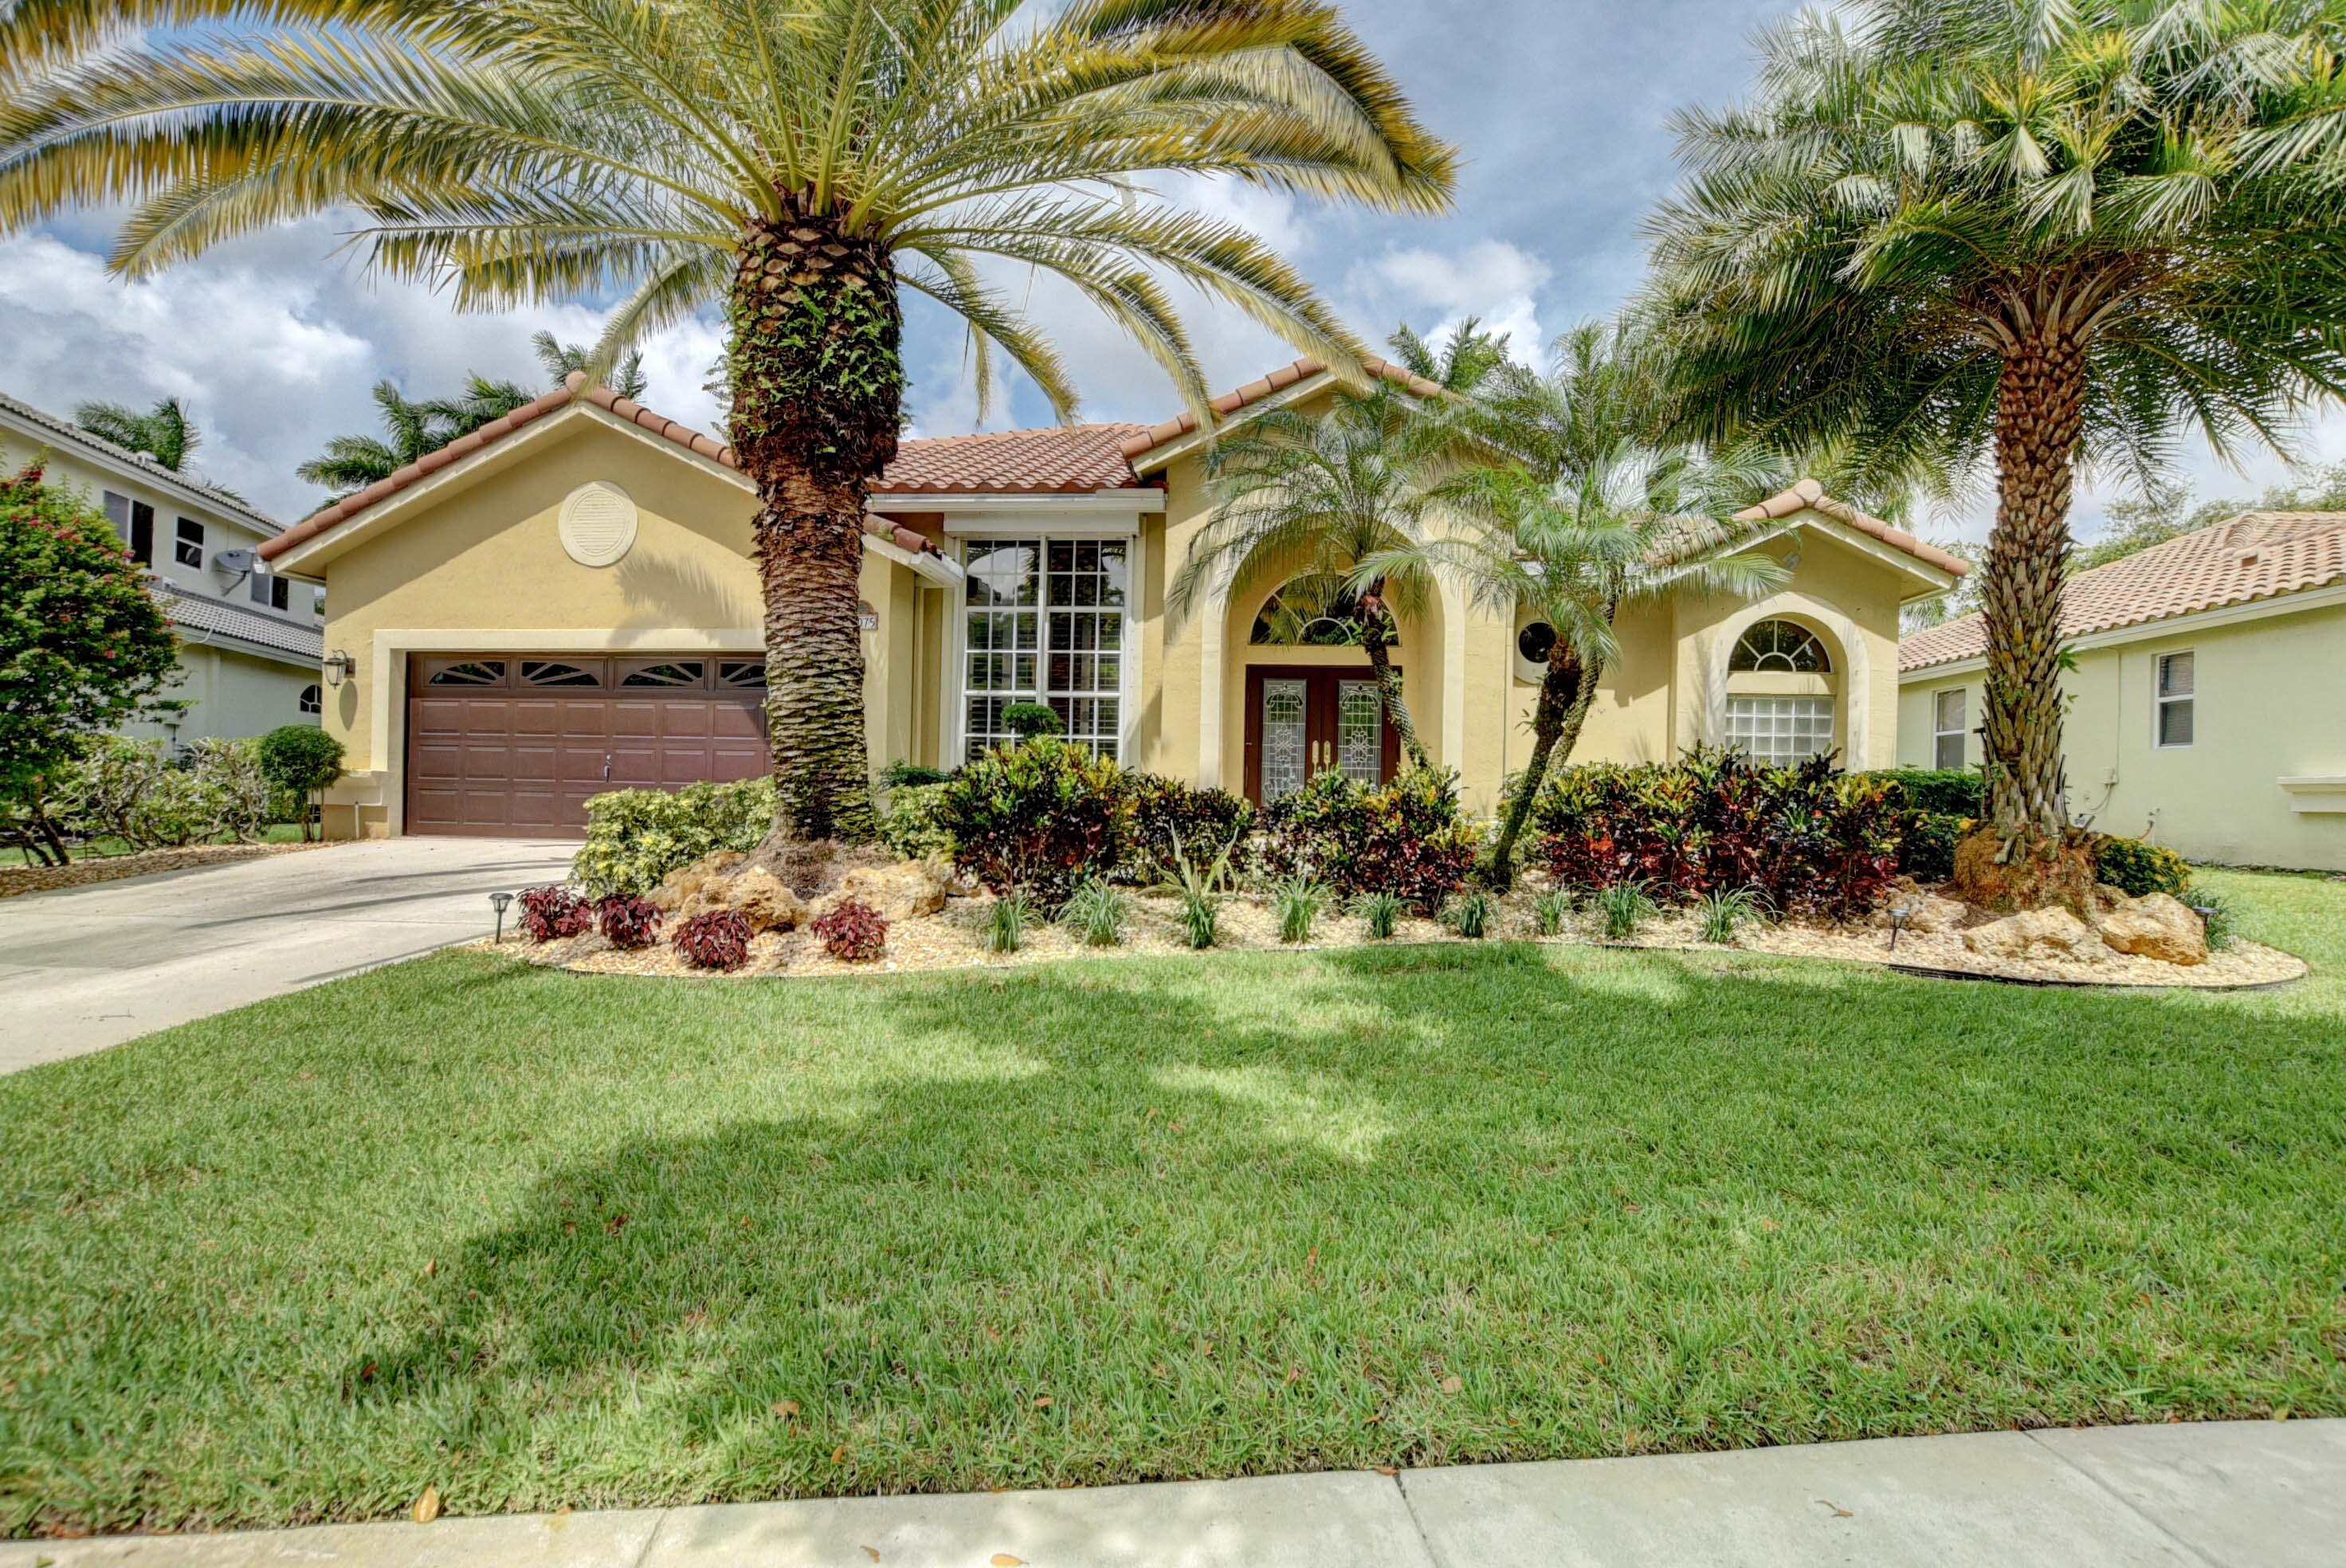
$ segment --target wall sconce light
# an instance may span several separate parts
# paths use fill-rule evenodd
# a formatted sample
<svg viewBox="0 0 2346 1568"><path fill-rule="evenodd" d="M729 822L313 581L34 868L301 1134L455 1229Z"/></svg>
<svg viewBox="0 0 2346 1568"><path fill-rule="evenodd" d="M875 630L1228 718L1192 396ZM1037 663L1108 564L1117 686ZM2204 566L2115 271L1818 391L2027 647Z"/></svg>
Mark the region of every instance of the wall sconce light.
<svg viewBox="0 0 2346 1568"><path fill-rule="evenodd" d="M502 943L502 924L505 912L515 895L508 891L497 891L488 895L495 913L496 921L495 942Z"/></svg>
<svg viewBox="0 0 2346 1568"><path fill-rule="evenodd" d="M345 650L337 650L323 660L322 668L328 686L338 687L347 679L355 675L355 659Z"/></svg>

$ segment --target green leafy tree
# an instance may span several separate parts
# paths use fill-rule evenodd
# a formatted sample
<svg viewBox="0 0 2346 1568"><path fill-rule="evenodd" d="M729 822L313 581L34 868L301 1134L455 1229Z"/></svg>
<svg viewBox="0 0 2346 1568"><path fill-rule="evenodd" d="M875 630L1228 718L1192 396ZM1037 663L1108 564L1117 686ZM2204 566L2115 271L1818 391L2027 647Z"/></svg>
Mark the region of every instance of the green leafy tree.
<svg viewBox="0 0 2346 1568"><path fill-rule="evenodd" d="M1770 30L1758 95L1743 107L1680 117L1688 182L1655 217L1656 301L1676 331L1678 405L1691 433L1707 440L1756 434L1788 451L1840 445L1871 471L1893 475L1932 463L1963 473L1994 463L1998 506L1981 587L1988 660L1984 728L1995 853L1971 862L2025 900L2069 885L2076 860L2051 851L2064 830L2058 619L2074 477L2086 459L2154 476L2178 431L2197 428L2220 450L2274 439L2311 400L2346 388L2346 178L2345 9L2335 0L1855 0Z"/></svg>
<svg viewBox="0 0 2346 1568"><path fill-rule="evenodd" d="M1901 631L1908 636L1977 610L1979 602L1981 552L1975 545L1961 539L1943 536L1929 541L1933 546L1968 564L1974 571L1947 593L1903 606L1901 614Z"/></svg>
<svg viewBox="0 0 2346 1568"><path fill-rule="evenodd" d="M1216 177L1401 211L1447 208L1455 155L1421 127L1399 88L1324 0L1080 0L1032 12L1018 0L45 0L0 22L0 232L18 229L73 202L134 204L111 264L143 277L239 235L328 211L361 214L352 246L380 274L444 283L464 310L620 290L593 361L607 367L648 334L717 302L729 321L731 443L760 498L754 549L764 592L777 833L869 840L875 827L865 754L857 587L865 491L897 449L903 388L901 290L927 294L968 323L980 388L1005 352L1066 417L1077 404L1064 365L1019 303L1034 272L1067 283L1144 345L1202 415L1209 396L1167 282L1194 285L1338 368L1357 365L1358 346L1299 273L1240 226L1181 208L1144 183L1155 175Z"/></svg>
<svg viewBox="0 0 2346 1568"><path fill-rule="evenodd" d="M555 386L562 386L572 373L587 374L595 366L593 347L561 341L550 331L540 331L532 337L533 350ZM607 380L610 388L623 397L641 402L648 389L640 351L631 350L619 359Z"/></svg>
<svg viewBox="0 0 2346 1568"><path fill-rule="evenodd" d="M321 792L342 778L346 753L341 740L314 725L286 725L269 731L255 742L258 765L273 789L291 794L300 802L300 820L305 840L317 822Z"/></svg>
<svg viewBox="0 0 2346 1568"><path fill-rule="evenodd" d="M45 485L38 466L0 480L0 827L36 858L64 863L70 856L47 806L63 773L76 762L89 738L152 712L177 664L172 636L138 565L128 556L107 520L65 492Z"/></svg>
<svg viewBox="0 0 2346 1568"><path fill-rule="evenodd" d="M179 473L202 443L202 436L179 399L166 397L143 412L109 402L87 402L76 407L76 424L85 432L122 447L149 456L166 469Z"/></svg>

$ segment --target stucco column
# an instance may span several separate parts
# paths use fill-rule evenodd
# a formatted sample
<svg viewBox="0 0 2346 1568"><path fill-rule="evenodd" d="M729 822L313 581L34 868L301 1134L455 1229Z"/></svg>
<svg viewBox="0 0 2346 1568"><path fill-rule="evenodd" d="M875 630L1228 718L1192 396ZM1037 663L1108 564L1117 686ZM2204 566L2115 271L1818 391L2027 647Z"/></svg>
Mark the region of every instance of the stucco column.
<svg viewBox="0 0 2346 1568"><path fill-rule="evenodd" d="M1197 781L1198 788L1221 788L1224 723L1224 686L1229 605L1232 578L1228 573L1216 575L1196 619L1201 642L1199 652L1199 729Z"/></svg>

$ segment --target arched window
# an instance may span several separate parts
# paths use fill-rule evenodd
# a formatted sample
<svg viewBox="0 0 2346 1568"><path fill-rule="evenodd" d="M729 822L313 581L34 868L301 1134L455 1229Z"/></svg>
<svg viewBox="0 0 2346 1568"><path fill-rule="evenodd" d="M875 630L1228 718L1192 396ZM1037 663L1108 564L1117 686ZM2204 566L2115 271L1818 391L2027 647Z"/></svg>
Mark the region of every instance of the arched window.
<svg viewBox="0 0 2346 1568"><path fill-rule="evenodd" d="M1739 641L1729 661L1729 673L1772 671L1804 673L1831 673L1831 658L1818 638L1805 628L1786 619L1767 619L1753 625Z"/></svg>
<svg viewBox="0 0 2346 1568"><path fill-rule="evenodd" d="M1250 637L1250 645L1288 647L1354 645L1360 641L1356 597L1344 587L1342 578L1332 574L1308 573L1290 579L1266 600L1254 623Z"/></svg>
<svg viewBox="0 0 2346 1568"><path fill-rule="evenodd" d="M300 713L307 715L313 715L321 713L321 691L320 686L314 683L306 686L301 692L298 704Z"/></svg>

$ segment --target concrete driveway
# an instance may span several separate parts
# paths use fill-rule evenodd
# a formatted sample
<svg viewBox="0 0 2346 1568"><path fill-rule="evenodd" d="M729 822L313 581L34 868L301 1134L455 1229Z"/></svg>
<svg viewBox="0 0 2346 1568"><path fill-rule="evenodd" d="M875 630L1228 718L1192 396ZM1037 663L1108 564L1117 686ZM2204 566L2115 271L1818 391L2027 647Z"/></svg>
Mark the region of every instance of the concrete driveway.
<svg viewBox="0 0 2346 1568"><path fill-rule="evenodd" d="M445 838L412 838L359 843L0 900L0 1074L87 1053L132 1037L489 933L494 917L486 895L558 879L566 874L576 843Z"/></svg>

